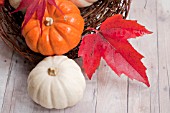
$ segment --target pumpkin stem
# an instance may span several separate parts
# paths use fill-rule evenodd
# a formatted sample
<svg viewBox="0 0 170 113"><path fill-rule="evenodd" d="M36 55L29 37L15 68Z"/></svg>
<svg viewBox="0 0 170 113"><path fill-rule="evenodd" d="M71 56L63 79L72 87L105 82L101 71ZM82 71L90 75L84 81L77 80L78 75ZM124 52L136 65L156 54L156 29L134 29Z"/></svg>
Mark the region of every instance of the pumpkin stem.
<svg viewBox="0 0 170 113"><path fill-rule="evenodd" d="M56 76L58 71L57 68L50 67L49 69L48 67L48 74L51 76Z"/></svg>
<svg viewBox="0 0 170 113"><path fill-rule="evenodd" d="M45 20L45 25L47 26L51 26L53 23L53 18L49 17L46 17Z"/></svg>

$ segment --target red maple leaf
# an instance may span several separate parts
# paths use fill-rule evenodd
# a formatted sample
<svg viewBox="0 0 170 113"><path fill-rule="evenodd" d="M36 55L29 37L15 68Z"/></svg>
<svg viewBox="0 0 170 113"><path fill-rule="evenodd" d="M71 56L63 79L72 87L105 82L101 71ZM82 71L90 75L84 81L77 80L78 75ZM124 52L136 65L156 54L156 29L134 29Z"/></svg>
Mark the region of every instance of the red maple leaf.
<svg viewBox="0 0 170 113"><path fill-rule="evenodd" d="M99 31L98 32L97 30L95 34L89 34L84 36L82 40L78 54L78 55L82 57L83 61L83 67L86 73L90 80L97 67L99 66L101 57L102 57L111 68L113 70L114 70L117 75L126 74L129 78L138 80L139 81L144 83L149 87L150 85L148 79L146 75L146 68L140 60L144 57L136 51L127 40L127 39L131 38L135 38L139 36L141 36L145 34L150 34L151 32L147 30L144 26L142 26L135 21L129 20L124 20L121 15L116 15L107 19L102 23Z"/></svg>
<svg viewBox="0 0 170 113"><path fill-rule="evenodd" d="M24 18L24 22L22 26L22 28L26 25L31 18L34 13L36 13L37 17L38 21L39 19L40 25L41 30L42 28L42 21L45 11L47 3L50 3L48 4L55 6L62 14L62 12L56 4L55 0L21 0L21 1L17 9L11 13L14 13L26 8L27 8L26 13Z"/></svg>
<svg viewBox="0 0 170 113"><path fill-rule="evenodd" d="M0 0L0 5L3 5L4 4L4 0Z"/></svg>

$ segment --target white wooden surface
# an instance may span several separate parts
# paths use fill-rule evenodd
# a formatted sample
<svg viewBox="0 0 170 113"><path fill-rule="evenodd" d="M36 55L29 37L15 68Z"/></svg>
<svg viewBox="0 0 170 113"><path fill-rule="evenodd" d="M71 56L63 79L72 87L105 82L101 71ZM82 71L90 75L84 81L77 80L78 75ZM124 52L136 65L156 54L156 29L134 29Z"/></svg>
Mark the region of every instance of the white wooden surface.
<svg viewBox="0 0 170 113"><path fill-rule="evenodd" d="M148 88L144 85L136 81L129 80L126 76L123 75L119 77L108 67L103 60L98 70L91 81L87 80L87 87L85 92L84 97L76 106L62 110L50 110L43 108L32 101L29 97L26 90L27 86L27 78L30 71L33 67L30 67L29 62L18 55L11 50L0 40L0 112L3 113L170 113L170 6L169 8L170 0L133 0L132 3L129 18L132 19L138 20L138 22L146 26L149 30L153 31L153 35L148 35L137 39L129 40L137 50L145 56L145 59L142 60L145 65L148 69L147 72L151 86L152 87Z"/></svg>

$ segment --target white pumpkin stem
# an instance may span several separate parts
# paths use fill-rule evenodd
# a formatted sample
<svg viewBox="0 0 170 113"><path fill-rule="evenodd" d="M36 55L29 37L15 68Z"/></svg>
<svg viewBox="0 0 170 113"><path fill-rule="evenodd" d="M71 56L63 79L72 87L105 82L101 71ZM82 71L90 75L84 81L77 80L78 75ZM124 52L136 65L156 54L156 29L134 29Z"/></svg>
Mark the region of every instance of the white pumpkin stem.
<svg viewBox="0 0 170 113"><path fill-rule="evenodd" d="M49 69L48 67L48 72L49 76L56 76L58 72L57 68L50 67Z"/></svg>
<svg viewBox="0 0 170 113"><path fill-rule="evenodd" d="M47 26L51 26L52 25L54 21L53 22L53 18L49 17L46 17L45 20L45 25Z"/></svg>

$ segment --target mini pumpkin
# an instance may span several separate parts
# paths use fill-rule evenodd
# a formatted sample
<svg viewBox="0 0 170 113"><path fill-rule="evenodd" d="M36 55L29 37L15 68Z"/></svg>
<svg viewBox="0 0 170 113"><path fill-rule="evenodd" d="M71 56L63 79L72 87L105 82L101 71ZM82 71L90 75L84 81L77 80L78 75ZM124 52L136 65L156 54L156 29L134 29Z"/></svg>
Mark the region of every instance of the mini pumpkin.
<svg viewBox="0 0 170 113"><path fill-rule="evenodd" d="M48 57L46 58L37 65L30 73L28 79L28 93L33 100L37 103L46 108L52 108L61 109L75 105L76 103L80 101L83 96L84 91L86 86L85 79L82 73L80 68L76 63L74 60L70 59L65 56L55 56L53 57Z"/></svg>
<svg viewBox="0 0 170 113"><path fill-rule="evenodd" d="M86 7L91 5L95 2L99 0L71 0L73 3L79 7Z"/></svg>
<svg viewBox="0 0 170 113"><path fill-rule="evenodd" d="M35 52L38 52L44 55L53 55L55 54L60 55L66 53L70 50L77 46L80 41L82 32L83 32L84 26L84 21L77 6L72 3L71 1L65 0L56 0L56 3L59 8L59 9L52 5L50 5L47 1L47 5L43 19L42 29L42 33L41 35L41 30L39 22L35 13L23 29L22 33L25 38L27 44L29 48Z"/></svg>

